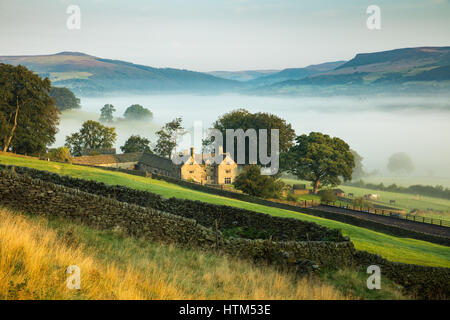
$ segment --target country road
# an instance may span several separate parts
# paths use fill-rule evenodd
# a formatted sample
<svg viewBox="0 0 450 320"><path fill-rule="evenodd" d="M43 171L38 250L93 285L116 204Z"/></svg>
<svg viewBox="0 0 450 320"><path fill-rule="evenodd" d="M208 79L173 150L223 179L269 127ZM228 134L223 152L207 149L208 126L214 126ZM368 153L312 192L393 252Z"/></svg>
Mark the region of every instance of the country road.
<svg viewBox="0 0 450 320"><path fill-rule="evenodd" d="M319 205L321 206L314 207L314 209L327 212L331 212L354 217L361 219L372 221L388 225L393 225L405 229L429 234L434 235L450 238L450 228L442 226L406 220L379 215L342 208L335 207L323 205Z"/></svg>

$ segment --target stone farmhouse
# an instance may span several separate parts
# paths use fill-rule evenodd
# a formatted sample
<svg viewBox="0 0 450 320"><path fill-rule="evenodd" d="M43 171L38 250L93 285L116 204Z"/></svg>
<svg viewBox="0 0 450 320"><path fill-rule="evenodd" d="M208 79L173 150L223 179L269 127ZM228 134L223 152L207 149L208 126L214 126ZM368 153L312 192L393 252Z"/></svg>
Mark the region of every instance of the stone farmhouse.
<svg viewBox="0 0 450 320"><path fill-rule="evenodd" d="M203 184L212 184L221 185L234 183L237 173L237 165L228 153L220 152L221 162L212 164L209 158L214 155L208 154L195 154L194 148L191 148L189 154L185 154L184 160L181 165L175 165L171 160L151 154L143 154L138 163L138 170L167 175Z"/></svg>
<svg viewBox="0 0 450 320"><path fill-rule="evenodd" d="M220 156L221 162L212 164L209 158L214 155L195 154L194 148L190 148L190 153L185 152L184 160L182 164L178 165L174 164L171 160L154 154L137 152L138 153L118 154L106 154L90 156L73 157L72 162L73 164L133 170L163 175L185 180L192 181L203 184L218 185L230 184L234 182L237 174L238 166L230 156L229 153L220 152Z"/></svg>

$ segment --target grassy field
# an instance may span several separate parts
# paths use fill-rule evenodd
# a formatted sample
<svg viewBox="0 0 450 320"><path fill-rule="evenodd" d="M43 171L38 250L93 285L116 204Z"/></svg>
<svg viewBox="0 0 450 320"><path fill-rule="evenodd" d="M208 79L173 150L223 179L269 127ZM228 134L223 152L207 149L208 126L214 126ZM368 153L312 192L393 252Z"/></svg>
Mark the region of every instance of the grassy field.
<svg viewBox="0 0 450 320"><path fill-rule="evenodd" d="M379 200L373 202L373 203L397 208L405 210L406 212L410 212L411 210L416 209L423 211L433 211L426 215L442 219L450 220L450 200L432 197L412 195L413 194L398 193L365 188L346 186L340 186L338 187L348 193L353 193L355 198L363 196L367 194L375 194L379 195ZM309 185L309 182L290 179L282 179L287 183L291 185L295 183L303 183ZM390 205L390 200L394 200L397 202L393 205Z"/></svg>
<svg viewBox="0 0 450 320"><path fill-rule="evenodd" d="M194 250L188 250L129 237L119 233L97 230L58 219L48 220L44 218L11 212L0 207L0 299L183 299L405 299L398 289L391 281L383 280L382 290L367 290L365 283L367 275L349 270L325 271L317 275L304 278L296 278L293 274L278 271L271 267L254 265L246 261ZM69 290L66 286L68 275L64 272L69 265L77 265L81 271L81 290Z"/></svg>
<svg viewBox="0 0 450 320"><path fill-rule="evenodd" d="M274 216L289 217L312 222L332 228L342 229L343 234L350 236L356 248L380 255L392 261L432 266L441 266L450 267L450 248L418 240L396 237L358 227L297 212L279 209L208 194L185 188L162 181L115 172L66 164L49 162L0 154L0 163L21 166L26 166L81 178L99 181L112 185L116 184L138 189L151 191L167 197L175 197L232 206L269 214Z"/></svg>

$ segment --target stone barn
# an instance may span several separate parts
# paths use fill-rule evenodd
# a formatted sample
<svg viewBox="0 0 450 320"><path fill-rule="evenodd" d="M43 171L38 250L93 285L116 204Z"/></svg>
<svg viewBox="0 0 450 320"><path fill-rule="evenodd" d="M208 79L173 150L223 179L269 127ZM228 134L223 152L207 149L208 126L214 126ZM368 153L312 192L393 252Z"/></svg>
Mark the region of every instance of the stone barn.
<svg viewBox="0 0 450 320"><path fill-rule="evenodd" d="M72 158L72 164L104 167L120 168L121 169L135 170L140 158L142 155L141 151L136 153L116 154L106 154L90 156L84 156L76 157Z"/></svg>

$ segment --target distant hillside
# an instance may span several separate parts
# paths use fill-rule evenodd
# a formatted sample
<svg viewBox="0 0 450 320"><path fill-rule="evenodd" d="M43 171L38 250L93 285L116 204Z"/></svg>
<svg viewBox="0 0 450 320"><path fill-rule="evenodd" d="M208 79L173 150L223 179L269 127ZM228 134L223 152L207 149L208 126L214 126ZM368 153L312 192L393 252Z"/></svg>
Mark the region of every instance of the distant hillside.
<svg viewBox="0 0 450 320"><path fill-rule="evenodd" d="M248 82L250 84L255 86L268 85L288 80L299 80L316 74L331 71L347 62L345 61L338 61L334 62L329 62L315 65L311 65L303 68L288 68L276 73L261 77Z"/></svg>
<svg viewBox="0 0 450 320"><path fill-rule="evenodd" d="M155 68L117 60L104 59L77 52L62 52L54 55L24 56L0 56L0 62L16 65L21 64L43 76L47 76L51 79L54 86L62 86L67 87L79 95L95 95L113 92L126 92L130 93L171 91L182 92L221 92L238 88L239 82L219 78L208 74L198 72L168 68Z"/></svg>
<svg viewBox="0 0 450 320"><path fill-rule="evenodd" d="M208 74L225 79L232 80L241 81L241 82L253 80L258 78L279 72L281 70L246 70L244 71L215 71L207 72L207 75Z"/></svg>
<svg viewBox="0 0 450 320"><path fill-rule="evenodd" d="M358 54L349 61L338 61L312 65L302 68L290 68L279 71L275 70L219 71L205 73L169 68L156 68L118 60L104 59L77 52L63 52L51 55L25 56L0 56L0 62L16 65L21 63L42 76L49 76L54 86L67 87L78 96L110 94L115 92L120 93L161 93L165 92L188 93L208 93L237 92L251 94L299 94L304 95L392 93L404 92L417 93L429 93L450 92L450 47L419 47L392 50L380 52Z"/></svg>
<svg viewBox="0 0 450 320"><path fill-rule="evenodd" d="M450 86L450 47L421 47L419 48L408 48L372 53L358 54L351 60L330 71L317 73L298 80L291 80L279 82L259 89L266 93L309 93L313 92L320 93L326 92L331 93L374 92L386 92L391 90L422 91L430 92L447 90Z"/></svg>

